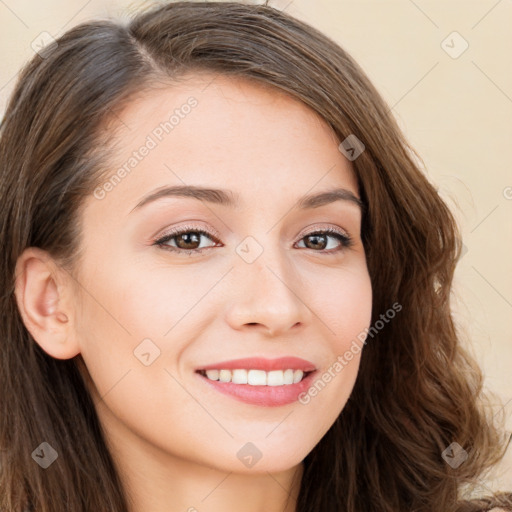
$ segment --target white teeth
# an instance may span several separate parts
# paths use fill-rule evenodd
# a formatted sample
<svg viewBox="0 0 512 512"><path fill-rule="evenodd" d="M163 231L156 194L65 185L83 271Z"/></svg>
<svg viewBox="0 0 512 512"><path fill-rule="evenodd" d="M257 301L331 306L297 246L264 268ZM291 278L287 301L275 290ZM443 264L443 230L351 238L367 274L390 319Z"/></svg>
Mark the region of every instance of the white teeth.
<svg viewBox="0 0 512 512"><path fill-rule="evenodd" d="M236 384L247 384L248 382L248 374L247 370L243 369L234 369L232 373L232 377L231 382L235 383Z"/></svg>
<svg viewBox="0 0 512 512"><path fill-rule="evenodd" d="M267 385L270 386L279 386L284 385L284 373L285 372L277 370L279 371L272 371L268 372L267 379Z"/></svg>
<svg viewBox="0 0 512 512"><path fill-rule="evenodd" d="M212 380L219 380L219 370L206 370L206 374L209 379Z"/></svg>
<svg viewBox="0 0 512 512"><path fill-rule="evenodd" d="M267 374L265 371L261 370L249 370L248 373L248 384L253 385L267 385Z"/></svg>
<svg viewBox="0 0 512 512"><path fill-rule="evenodd" d="M292 384L293 382L293 378L294 372L292 369L288 369L283 372L284 378L284 383L285 385Z"/></svg>
<svg viewBox="0 0 512 512"><path fill-rule="evenodd" d="M302 370L295 370L291 369L281 370L277 370L266 372L262 370L250 369L252 370L240 369L231 370L223 369L205 370L207 379L223 382L231 382L235 384L247 384L255 386L278 386L294 384L299 382L303 379L304 373Z"/></svg>
<svg viewBox="0 0 512 512"><path fill-rule="evenodd" d="M230 382L232 377L231 372L230 370L222 370L222 368L219 372L219 381L224 382Z"/></svg>

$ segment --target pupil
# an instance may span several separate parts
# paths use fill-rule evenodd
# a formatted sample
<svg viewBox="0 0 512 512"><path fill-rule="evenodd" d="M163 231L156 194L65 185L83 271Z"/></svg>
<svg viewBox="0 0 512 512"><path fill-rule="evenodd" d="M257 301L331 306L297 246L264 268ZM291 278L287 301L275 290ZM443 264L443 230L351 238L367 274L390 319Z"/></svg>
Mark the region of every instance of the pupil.
<svg viewBox="0 0 512 512"><path fill-rule="evenodd" d="M185 240L185 245L186 243L187 247L180 247L183 248L190 248L189 245L192 244L192 245L199 242L199 238L201 238L196 234L191 234L187 233L189 234L184 234L180 235L180 240ZM196 239L191 241L190 239Z"/></svg>
<svg viewBox="0 0 512 512"><path fill-rule="evenodd" d="M321 239L325 242L325 235L310 235L310 237L309 238L313 240L313 245L317 247L320 245L324 245L323 244L321 241L319 244L318 240Z"/></svg>

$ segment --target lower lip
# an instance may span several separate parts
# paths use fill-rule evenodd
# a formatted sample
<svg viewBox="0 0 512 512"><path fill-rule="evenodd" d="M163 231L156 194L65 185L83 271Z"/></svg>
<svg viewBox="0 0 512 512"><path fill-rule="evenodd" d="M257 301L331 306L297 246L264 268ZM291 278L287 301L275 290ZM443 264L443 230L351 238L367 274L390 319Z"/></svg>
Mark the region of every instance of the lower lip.
<svg viewBox="0 0 512 512"><path fill-rule="evenodd" d="M298 401L299 395L307 390L311 385L315 370L304 377L299 383L279 386L255 386L247 384L235 384L231 382L223 382L211 380L204 376L199 374L199 377L216 390L222 393L230 396L242 402L265 407L270 407L283 406Z"/></svg>

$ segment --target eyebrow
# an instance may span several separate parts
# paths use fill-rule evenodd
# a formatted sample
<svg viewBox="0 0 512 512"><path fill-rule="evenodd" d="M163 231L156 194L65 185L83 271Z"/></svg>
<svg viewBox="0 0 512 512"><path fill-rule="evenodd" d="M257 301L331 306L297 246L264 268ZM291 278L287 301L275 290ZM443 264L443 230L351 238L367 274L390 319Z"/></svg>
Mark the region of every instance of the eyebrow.
<svg viewBox="0 0 512 512"><path fill-rule="evenodd" d="M186 197L193 198L215 204L234 208L239 206L239 199L238 195L229 190L214 188L209 188L191 185L184 185L182 186L168 186L154 191L147 195L132 209L130 213L152 202L165 197ZM362 210L364 209L364 203L352 192L343 188L335 188L318 193L303 196L297 201L296 205L300 210L317 208L338 201L346 201L355 204Z"/></svg>

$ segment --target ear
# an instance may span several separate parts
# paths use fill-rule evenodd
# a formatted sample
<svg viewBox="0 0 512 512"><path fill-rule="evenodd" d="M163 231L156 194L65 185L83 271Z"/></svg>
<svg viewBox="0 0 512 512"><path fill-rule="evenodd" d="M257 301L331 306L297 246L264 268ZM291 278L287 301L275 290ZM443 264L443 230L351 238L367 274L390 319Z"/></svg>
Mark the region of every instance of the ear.
<svg viewBox="0 0 512 512"><path fill-rule="evenodd" d="M16 269L15 296L20 314L27 329L38 344L47 354L57 359L69 359L80 353L80 348L75 335L75 317L73 307L73 290L71 278L67 272L59 266L47 252L35 247L26 248L17 260Z"/></svg>

